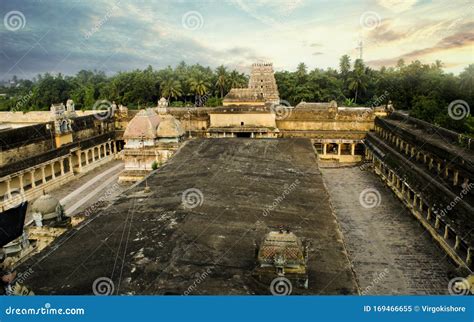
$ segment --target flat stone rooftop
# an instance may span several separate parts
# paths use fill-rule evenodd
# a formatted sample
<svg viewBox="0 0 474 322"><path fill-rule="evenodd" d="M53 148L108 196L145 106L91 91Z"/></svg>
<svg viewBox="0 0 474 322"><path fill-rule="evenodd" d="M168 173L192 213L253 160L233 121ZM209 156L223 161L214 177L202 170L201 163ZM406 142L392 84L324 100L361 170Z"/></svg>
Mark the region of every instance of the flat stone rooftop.
<svg viewBox="0 0 474 322"><path fill-rule="evenodd" d="M23 283L37 294L91 294L94 281L104 276L112 280L115 294L269 294L268 285L257 282L251 275L256 263L256 246L267 232L283 225L288 227L308 245L309 289L293 288L293 294L356 294L358 289L337 222L330 205L311 143L308 139L228 139L200 139L188 141L168 163L150 175L148 179L122 194L97 216L87 219L82 225L59 238L53 244L18 268L18 273L29 272ZM146 183L150 192L144 189Z"/></svg>

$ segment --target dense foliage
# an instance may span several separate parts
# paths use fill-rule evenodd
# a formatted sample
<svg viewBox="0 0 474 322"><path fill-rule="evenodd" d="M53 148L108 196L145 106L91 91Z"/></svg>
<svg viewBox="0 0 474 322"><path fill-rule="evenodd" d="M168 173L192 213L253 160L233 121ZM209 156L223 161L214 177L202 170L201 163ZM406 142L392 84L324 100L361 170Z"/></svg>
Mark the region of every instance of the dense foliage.
<svg viewBox="0 0 474 322"><path fill-rule="evenodd" d="M340 58L339 70L331 69L317 69L309 71L304 63L300 63L295 72L283 71L275 73L281 98L294 105L302 101L326 102L334 99L342 106L377 106L387 104L390 100L396 109L407 110L414 116L441 126L465 133L474 133L474 119L469 115L457 120L449 116L448 107L451 102L458 100L466 102L468 107L474 105L473 85L474 81L474 64L469 65L459 76L443 72L441 61L430 65L415 61L406 66L402 60L394 67L377 70L367 67L362 60L351 61L348 55ZM230 72L225 66L220 66L214 70L200 65L188 65L183 62L173 68L169 67L156 71L150 66L144 70L121 72L108 78L103 72L81 70L74 76L53 75L49 74L39 75L34 80L19 80L14 78L9 85L0 87L0 102L0 110L47 110L52 103L65 102L69 97L74 100L78 109L90 109L97 100L105 99L134 108L156 105L157 100L162 96L168 98L173 106L217 106L222 104L222 99L231 87L245 87L248 80L247 76L234 70Z"/></svg>

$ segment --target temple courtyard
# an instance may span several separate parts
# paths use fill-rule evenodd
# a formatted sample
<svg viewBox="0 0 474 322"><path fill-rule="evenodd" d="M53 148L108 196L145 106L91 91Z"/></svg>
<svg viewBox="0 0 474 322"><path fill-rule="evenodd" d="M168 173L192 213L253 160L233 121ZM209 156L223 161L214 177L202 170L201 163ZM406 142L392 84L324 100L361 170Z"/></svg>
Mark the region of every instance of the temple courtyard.
<svg viewBox="0 0 474 322"><path fill-rule="evenodd" d="M251 276L256 264L256 249L267 231L285 227L302 239L308 250L308 289L294 286L292 294L442 294L447 292L448 273L454 266L415 219L373 173L357 167L332 169L319 167L310 139L194 139L186 142L169 161L142 181L120 194L122 188L116 185L120 162L113 161L82 183L69 187L70 191L52 193L65 202L66 211L83 210L94 201L96 208L82 223L58 238L50 246L21 265L18 272L29 272L23 283L37 294L92 294L93 284L99 280L110 279L114 294L270 294L268 286ZM376 189L379 201L376 206L364 204L359 197L365 189ZM107 195L107 202L97 203L102 195Z"/></svg>

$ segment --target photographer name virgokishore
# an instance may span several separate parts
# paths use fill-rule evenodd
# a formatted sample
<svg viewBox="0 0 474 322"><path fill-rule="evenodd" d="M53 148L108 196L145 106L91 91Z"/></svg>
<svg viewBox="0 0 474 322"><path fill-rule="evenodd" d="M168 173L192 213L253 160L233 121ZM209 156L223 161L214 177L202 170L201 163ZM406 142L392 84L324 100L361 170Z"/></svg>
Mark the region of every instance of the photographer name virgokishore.
<svg viewBox="0 0 474 322"><path fill-rule="evenodd" d="M466 307L464 306L454 306L450 305L448 306L444 305L432 306L423 305L425 306L421 306L422 313L423 312L440 313L449 313L458 312L462 313L466 312Z"/></svg>

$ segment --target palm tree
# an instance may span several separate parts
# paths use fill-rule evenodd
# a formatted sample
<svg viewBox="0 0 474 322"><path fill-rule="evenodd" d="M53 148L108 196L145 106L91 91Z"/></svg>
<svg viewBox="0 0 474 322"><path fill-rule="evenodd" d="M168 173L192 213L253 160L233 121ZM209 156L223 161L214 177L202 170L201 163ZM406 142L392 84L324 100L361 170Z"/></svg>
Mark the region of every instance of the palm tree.
<svg viewBox="0 0 474 322"><path fill-rule="evenodd" d="M161 84L162 90L162 96L168 97L167 98L169 102L170 97L172 97L176 98L182 95L182 90L180 82L172 78L169 78L164 80Z"/></svg>
<svg viewBox="0 0 474 322"><path fill-rule="evenodd" d="M355 91L355 94L354 103L358 103L357 102L358 93L366 90L367 82L367 77L365 67L362 60L361 59L357 59L354 64L354 69L349 77L349 89Z"/></svg>
<svg viewBox="0 0 474 322"><path fill-rule="evenodd" d="M241 74L235 70L234 70L230 73L229 78L229 84L231 88L238 88L242 87L246 84L247 80L245 76L246 75Z"/></svg>
<svg viewBox="0 0 474 322"><path fill-rule="evenodd" d="M221 99L222 99L224 95L224 91L226 87L227 83L228 74L226 68L222 65L218 67L217 66L216 72L217 76L217 80L216 85L219 89L220 91L220 95Z"/></svg>
<svg viewBox="0 0 474 322"><path fill-rule="evenodd" d="M201 97L207 93L210 86L210 85L207 79L204 74L200 72L196 72L191 77L189 81L190 89L193 91L197 98L196 100L197 106L202 106Z"/></svg>

